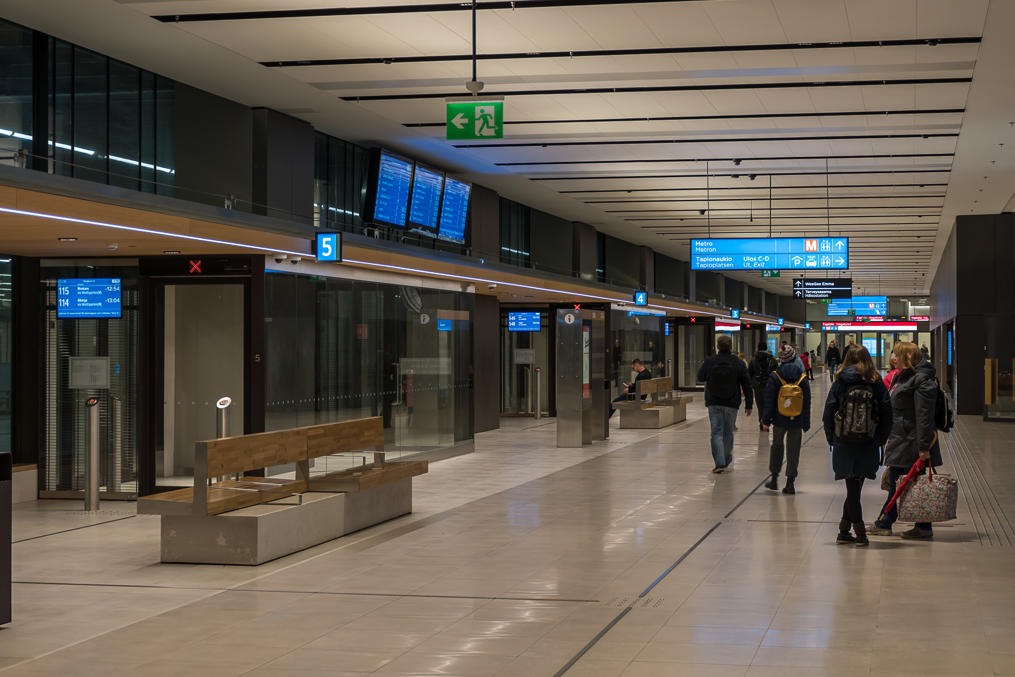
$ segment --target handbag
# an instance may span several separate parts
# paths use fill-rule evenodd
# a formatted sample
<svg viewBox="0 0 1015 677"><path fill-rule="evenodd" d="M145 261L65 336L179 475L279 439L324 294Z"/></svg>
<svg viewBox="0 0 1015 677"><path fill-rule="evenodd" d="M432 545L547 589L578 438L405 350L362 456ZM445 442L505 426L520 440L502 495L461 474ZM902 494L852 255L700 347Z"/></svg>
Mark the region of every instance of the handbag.
<svg viewBox="0 0 1015 677"><path fill-rule="evenodd" d="M955 519L958 496L958 480L949 475L937 474L930 465L927 474L916 477L899 499L898 519L902 521L923 523L941 522Z"/></svg>

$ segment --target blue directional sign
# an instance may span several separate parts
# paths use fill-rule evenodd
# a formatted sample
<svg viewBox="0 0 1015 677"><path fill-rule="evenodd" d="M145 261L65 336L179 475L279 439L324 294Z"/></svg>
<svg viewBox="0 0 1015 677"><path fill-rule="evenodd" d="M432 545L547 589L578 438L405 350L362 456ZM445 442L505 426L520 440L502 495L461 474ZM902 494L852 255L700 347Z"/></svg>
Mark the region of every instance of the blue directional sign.
<svg viewBox="0 0 1015 677"><path fill-rule="evenodd" d="M887 316L887 296L854 296L847 300L838 301L832 300L826 309L829 316L842 316L846 315L867 316Z"/></svg>
<svg viewBox="0 0 1015 677"><path fill-rule="evenodd" d="M779 317L777 321L779 326L783 326L784 324L784 318Z"/></svg>
<svg viewBox="0 0 1015 677"><path fill-rule="evenodd" d="M849 237L806 237L802 238L745 238L691 239L691 270L774 270L785 269L812 270L849 269Z"/></svg>
<svg viewBox="0 0 1015 677"><path fill-rule="evenodd" d="M452 331L452 327L453 327L451 319L438 319L437 324L437 331L443 331L448 332Z"/></svg>
<svg viewBox="0 0 1015 677"><path fill-rule="evenodd" d="M647 305L647 292L642 291L634 293L634 299L635 305L639 306L643 306Z"/></svg>
<svg viewBox="0 0 1015 677"><path fill-rule="evenodd" d="M732 309L731 312L731 318L734 319L739 319L740 317L740 311L737 309Z"/></svg>
<svg viewBox="0 0 1015 677"><path fill-rule="evenodd" d="M319 261L342 261L342 242L340 233L316 233L316 239L315 258Z"/></svg>

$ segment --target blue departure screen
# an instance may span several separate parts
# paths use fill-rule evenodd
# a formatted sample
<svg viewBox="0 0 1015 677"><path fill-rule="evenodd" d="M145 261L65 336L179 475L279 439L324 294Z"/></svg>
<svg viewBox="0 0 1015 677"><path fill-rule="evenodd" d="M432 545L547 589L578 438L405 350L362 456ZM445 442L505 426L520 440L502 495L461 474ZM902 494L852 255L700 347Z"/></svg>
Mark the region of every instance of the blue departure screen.
<svg viewBox="0 0 1015 677"><path fill-rule="evenodd" d="M121 278L89 278L85 279L57 279L57 317L75 319L95 318L120 318L122 310L121 295Z"/></svg>
<svg viewBox="0 0 1015 677"><path fill-rule="evenodd" d="M376 188L373 219L377 221L392 225L404 227L406 223L406 219L412 173L412 163L382 152L380 158Z"/></svg>
<svg viewBox="0 0 1015 677"><path fill-rule="evenodd" d="M471 190L471 185L447 177L445 184L440 217L438 238L464 244L465 240L465 229Z"/></svg>
<svg viewBox="0 0 1015 677"><path fill-rule="evenodd" d="M849 259L849 237L821 237L817 238L755 238L695 239L691 241L691 270L756 270L807 269L815 270L832 269L848 269Z"/></svg>
<svg viewBox="0 0 1015 677"><path fill-rule="evenodd" d="M408 219L409 224L426 233L432 235L437 233L438 219L441 203L441 197L444 179L442 174L424 168L417 165L415 169Z"/></svg>
<svg viewBox="0 0 1015 677"><path fill-rule="evenodd" d="M508 312L508 330L514 332L539 332L541 328L540 312Z"/></svg>
<svg viewBox="0 0 1015 677"><path fill-rule="evenodd" d="M861 316L887 316L887 296L857 296L847 300L831 301L827 307L827 315L832 316L844 316L848 315Z"/></svg>

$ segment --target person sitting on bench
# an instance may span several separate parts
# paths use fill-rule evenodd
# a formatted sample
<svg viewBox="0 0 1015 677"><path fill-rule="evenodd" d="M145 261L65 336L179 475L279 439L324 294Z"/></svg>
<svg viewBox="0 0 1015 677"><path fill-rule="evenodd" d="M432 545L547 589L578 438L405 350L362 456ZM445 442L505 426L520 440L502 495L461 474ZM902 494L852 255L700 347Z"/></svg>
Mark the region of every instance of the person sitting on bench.
<svg viewBox="0 0 1015 677"><path fill-rule="evenodd" d="M642 363L640 359L635 358L632 362L632 369L637 373L634 383L624 382L625 388L619 396L613 400L614 403L629 400L633 396L637 394L637 382L643 380L652 378L651 372ZM616 410L611 406L609 415L612 416Z"/></svg>

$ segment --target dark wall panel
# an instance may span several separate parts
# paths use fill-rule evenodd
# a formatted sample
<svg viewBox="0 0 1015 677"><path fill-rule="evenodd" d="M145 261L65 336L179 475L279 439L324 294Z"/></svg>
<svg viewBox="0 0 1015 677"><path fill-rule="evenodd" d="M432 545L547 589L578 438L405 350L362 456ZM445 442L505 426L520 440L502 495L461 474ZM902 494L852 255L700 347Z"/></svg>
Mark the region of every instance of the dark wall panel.
<svg viewBox="0 0 1015 677"><path fill-rule="evenodd" d="M764 296L765 309L764 310L765 314L772 315L779 315L779 296L773 293L765 291Z"/></svg>
<svg viewBox="0 0 1015 677"><path fill-rule="evenodd" d="M661 254L656 253L654 266L655 276L655 290L665 295L684 298L688 297L688 267L686 263Z"/></svg>
<svg viewBox="0 0 1015 677"><path fill-rule="evenodd" d="M641 288L641 251L640 247L611 236L604 236L605 279L609 283L636 288Z"/></svg>
<svg viewBox="0 0 1015 677"><path fill-rule="evenodd" d="M722 277L720 273L701 271L696 271L696 300L701 302L718 303L721 298L721 293Z"/></svg>
<svg viewBox="0 0 1015 677"><path fill-rule="evenodd" d="M474 431L477 433L498 428L500 412L500 308L498 300L493 296L476 295L474 308L472 369L473 377L474 409Z"/></svg>
<svg viewBox="0 0 1015 677"><path fill-rule="evenodd" d="M573 226L574 238L574 248L573 257L575 273L583 280L596 281L597 245L597 232L591 225L575 222Z"/></svg>
<svg viewBox="0 0 1015 677"><path fill-rule="evenodd" d="M761 313L763 310L763 297L764 293L762 289L760 288L748 285L748 307L752 312Z"/></svg>
<svg viewBox="0 0 1015 677"><path fill-rule="evenodd" d="M538 269L563 275L570 275L573 256L573 226L571 222L538 210L532 209L531 214L530 239L532 267Z"/></svg>
<svg viewBox="0 0 1015 677"><path fill-rule="evenodd" d="M500 251L500 199L497 193L490 189L474 184L472 188L470 209L471 225L471 249L474 256L491 261L499 261Z"/></svg>
<svg viewBox="0 0 1015 677"><path fill-rule="evenodd" d="M242 201L241 207L248 209L252 196L252 111L245 106L176 82L175 86L174 129L174 195L179 198L222 207L224 196L231 195Z"/></svg>
<svg viewBox="0 0 1015 677"><path fill-rule="evenodd" d="M307 122L264 108L253 109L252 193L255 206L253 212L281 218L297 220L310 225L313 221L315 141L313 127Z"/></svg>
<svg viewBox="0 0 1015 677"><path fill-rule="evenodd" d="M739 309L743 307L744 301L743 283L738 280L728 278L724 278L725 291L724 302L727 307Z"/></svg>
<svg viewBox="0 0 1015 677"><path fill-rule="evenodd" d="M779 296L779 305L780 311L778 315L787 321L800 322L805 322L806 318L806 301L802 299L796 299L786 296Z"/></svg>

